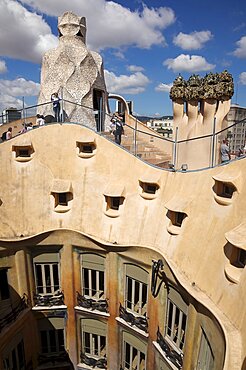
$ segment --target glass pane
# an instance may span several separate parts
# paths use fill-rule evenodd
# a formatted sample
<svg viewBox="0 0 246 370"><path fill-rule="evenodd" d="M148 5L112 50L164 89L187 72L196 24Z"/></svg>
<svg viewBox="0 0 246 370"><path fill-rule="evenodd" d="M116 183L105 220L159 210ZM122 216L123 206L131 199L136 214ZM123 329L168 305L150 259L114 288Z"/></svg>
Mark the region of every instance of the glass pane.
<svg viewBox="0 0 246 370"><path fill-rule="evenodd" d="M126 342L125 343L125 361L124 366L126 369L130 369L130 350L131 346Z"/></svg>
<svg viewBox="0 0 246 370"><path fill-rule="evenodd" d="M99 355L98 346L98 336L96 334L92 334L93 348L93 355L97 355L97 356Z"/></svg>
<svg viewBox="0 0 246 370"><path fill-rule="evenodd" d="M173 305L171 301L169 301L168 317L168 321L167 334L169 336L171 336L172 319L173 309Z"/></svg>
<svg viewBox="0 0 246 370"><path fill-rule="evenodd" d="M40 332L41 338L41 352L44 353L48 353L48 346L47 337L47 333L46 331L42 331Z"/></svg>
<svg viewBox="0 0 246 370"><path fill-rule="evenodd" d="M49 331L50 347L50 352L55 352L57 351L56 344L56 332L55 330L51 330Z"/></svg>
<svg viewBox="0 0 246 370"><path fill-rule="evenodd" d="M91 351L90 346L90 334L85 332L84 333L84 353L88 353L88 354L92 353L89 351Z"/></svg>
<svg viewBox="0 0 246 370"><path fill-rule="evenodd" d="M100 336L100 357L103 357L105 355L106 351L106 337L104 336Z"/></svg>
<svg viewBox="0 0 246 370"><path fill-rule="evenodd" d="M95 296L97 292L96 279L96 270L91 270L92 280L92 296Z"/></svg>
<svg viewBox="0 0 246 370"><path fill-rule="evenodd" d="M145 354L141 352L140 353L140 365L139 370L145 370Z"/></svg>
<svg viewBox="0 0 246 370"><path fill-rule="evenodd" d="M63 329L58 329L57 332L58 338L58 342L59 352L64 351L64 333Z"/></svg>
<svg viewBox="0 0 246 370"><path fill-rule="evenodd" d="M51 289L51 285L50 270L50 265L45 264L44 266L45 278L46 291L47 293L51 293L52 292Z"/></svg>
<svg viewBox="0 0 246 370"><path fill-rule="evenodd" d="M178 333L179 321L179 317L181 313L179 309L176 307L175 317L175 321L173 329L173 341L176 343L178 339Z"/></svg>
<svg viewBox="0 0 246 370"><path fill-rule="evenodd" d="M144 308L146 306L147 302L147 286L146 284L142 284L142 308ZM146 314L146 308L145 308L142 313L142 314Z"/></svg>
<svg viewBox="0 0 246 370"><path fill-rule="evenodd" d="M54 287L54 291L60 290L59 289L59 277L58 264L53 264L53 273Z"/></svg>
<svg viewBox="0 0 246 370"><path fill-rule="evenodd" d="M17 348L18 356L19 365L21 369L24 365L25 360L24 359L24 350L23 341L22 341L18 344Z"/></svg>
<svg viewBox="0 0 246 370"><path fill-rule="evenodd" d="M88 269L83 269L83 295L85 295L89 296L89 273Z"/></svg>
<svg viewBox="0 0 246 370"><path fill-rule="evenodd" d="M13 370L16 369L17 369L17 362L15 350L16 349L12 350L12 366Z"/></svg>
<svg viewBox="0 0 246 370"><path fill-rule="evenodd" d="M130 309L131 309L131 305L132 289L132 279L128 277L127 278L127 298L126 307Z"/></svg>
<svg viewBox="0 0 246 370"><path fill-rule="evenodd" d="M137 312L139 312L139 307L140 309L139 305L140 305L139 301L139 297L140 283L137 281L135 281L135 285L134 300L134 310Z"/></svg>
<svg viewBox="0 0 246 370"><path fill-rule="evenodd" d="M133 354L132 361L132 368L133 370L137 370L138 368L138 350L136 348L132 347Z"/></svg>
<svg viewBox="0 0 246 370"><path fill-rule="evenodd" d="M186 322L186 316L183 312L182 325L181 335L180 342L180 349L183 349L183 347L185 339Z"/></svg>
<svg viewBox="0 0 246 370"><path fill-rule="evenodd" d="M99 298L102 298L104 294L104 273L103 271L99 271L99 289L100 291Z"/></svg>
<svg viewBox="0 0 246 370"><path fill-rule="evenodd" d="M42 276L42 272L41 265L37 264L36 265L36 279L37 289L37 293L41 294L44 293L43 286Z"/></svg>

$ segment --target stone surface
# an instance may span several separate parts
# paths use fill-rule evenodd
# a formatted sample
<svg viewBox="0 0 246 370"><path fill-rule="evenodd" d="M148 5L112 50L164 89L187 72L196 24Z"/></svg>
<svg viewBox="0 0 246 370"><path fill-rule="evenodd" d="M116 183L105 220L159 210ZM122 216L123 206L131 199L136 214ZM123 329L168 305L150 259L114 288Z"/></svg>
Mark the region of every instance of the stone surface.
<svg viewBox="0 0 246 370"><path fill-rule="evenodd" d="M96 125L96 118L93 110L98 110L100 104L103 111L105 107L106 88L105 84L102 57L97 53L89 51L85 45L86 37L86 25L85 18L82 18L70 12L66 12L59 19L58 24L59 34L60 34L58 47L45 53L42 63L41 78L41 87L38 104L43 104L51 101L51 94L56 92L67 101L62 106L65 119L75 122L83 123L95 129ZM54 116L52 103L39 107L39 113ZM100 90L101 102L93 97L95 90Z"/></svg>

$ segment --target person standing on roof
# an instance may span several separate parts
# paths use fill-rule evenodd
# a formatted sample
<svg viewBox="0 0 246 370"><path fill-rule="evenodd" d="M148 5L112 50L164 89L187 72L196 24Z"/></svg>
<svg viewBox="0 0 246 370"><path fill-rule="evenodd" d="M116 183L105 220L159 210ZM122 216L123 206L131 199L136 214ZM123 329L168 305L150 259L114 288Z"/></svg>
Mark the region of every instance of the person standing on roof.
<svg viewBox="0 0 246 370"><path fill-rule="evenodd" d="M60 122L60 99L57 92L56 92L51 95L51 100L53 104L53 109L55 116L55 118L56 122Z"/></svg>
<svg viewBox="0 0 246 370"><path fill-rule="evenodd" d="M220 149L221 155L221 163L224 163L230 161L231 157L229 148L228 141L227 139L223 139Z"/></svg>
<svg viewBox="0 0 246 370"><path fill-rule="evenodd" d="M114 132L115 138L115 142L120 145L121 143L121 135L124 134L124 131L122 119L120 116L116 115L115 116L115 128Z"/></svg>

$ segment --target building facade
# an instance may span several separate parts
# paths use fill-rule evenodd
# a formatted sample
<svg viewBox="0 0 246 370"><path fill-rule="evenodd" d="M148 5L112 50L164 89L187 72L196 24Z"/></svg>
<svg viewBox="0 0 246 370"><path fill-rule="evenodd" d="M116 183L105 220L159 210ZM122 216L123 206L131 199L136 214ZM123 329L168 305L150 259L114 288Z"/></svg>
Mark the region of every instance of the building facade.
<svg viewBox="0 0 246 370"><path fill-rule="evenodd" d="M245 263L243 242L238 240L244 229L242 223L246 189L243 180L244 159L220 168L186 174L171 172L151 167L100 136L81 126L70 124L44 126L1 144L1 174L2 178L1 213L0 267L1 281L0 362L3 369L98 369L188 369L242 369L244 348L244 295ZM238 222L240 231L234 230Z"/></svg>

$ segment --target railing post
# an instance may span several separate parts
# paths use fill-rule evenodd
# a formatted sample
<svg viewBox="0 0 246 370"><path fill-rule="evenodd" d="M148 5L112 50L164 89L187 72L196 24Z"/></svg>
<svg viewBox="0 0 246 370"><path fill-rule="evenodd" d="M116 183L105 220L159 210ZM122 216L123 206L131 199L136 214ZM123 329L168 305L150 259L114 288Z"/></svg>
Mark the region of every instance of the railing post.
<svg viewBox="0 0 246 370"><path fill-rule="evenodd" d="M24 128L26 128L26 117L25 106L24 95L22 98L22 117L24 124Z"/></svg>
<svg viewBox="0 0 246 370"><path fill-rule="evenodd" d="M213 126L212 142L212 147L211 149L212 151L211 156L212 154L211 159L211 167L214 167L215 151L215 135L216 121L216 117L214 117Z"/></svg>
<svg viewBox="0 0 246 370"><path fill-rule="evenodd" d="M174 170L176 170L176 163L177 151L177 147L178 131L178 127L176 127L175 132L175 137L173 149L173 162Z"/></svg>
<svg viewBox="0 0 246 370"><path fill-rule="evenodd" d="M63 88L62 86L61 93L61 123L65 122L64 121L64 99L63 92Z"/></svg>
<svg viewBox="0 0 246 370"><path fill-rule="evenodd" d="M137 114L136 117L135 123L134 136L134 155L137 156L137 142L136 138L137 132Z"/></svg>

